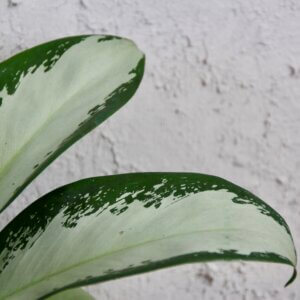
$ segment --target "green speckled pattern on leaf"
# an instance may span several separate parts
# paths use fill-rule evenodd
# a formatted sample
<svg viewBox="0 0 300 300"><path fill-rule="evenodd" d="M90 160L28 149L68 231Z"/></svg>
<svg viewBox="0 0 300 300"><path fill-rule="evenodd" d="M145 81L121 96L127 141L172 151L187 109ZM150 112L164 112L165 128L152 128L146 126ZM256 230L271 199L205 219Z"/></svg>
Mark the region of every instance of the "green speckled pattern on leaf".
<svg viewBox="0 0 300 300"><path fill-rule="evenodd" d="M32 49L25 51L1 63L0 74L0 92L5 88L8 95L13 95L16 91L18 87L21 83L21 78L25 77L29 73L33 74L41 67L43 67L43 71L47 72L52 69L55 64L65 52L73 46L83 41L88 36L76 36L78 37L66 38L50 42L44 45L32 48Z"/></svg>
<svg viewBox="0 0 300 300"><path fill-rule="evenodd" d="M0 211L4 209L35 177L59 155L71 145L110 116L128 101L134 94L142 78L144 69L144 55L131 41L112 36L101 36L94 35L70 37L50 42L25 51L5 61L0 64Z"/></svg>
<svg viewBox="0 0 300 300"><path fill-rule="evenodd" d="M6 227L0 234L0 286L6 286L0 293L0 299L16 299L41 298L64 289L139 273L178 264L216 260L233 260L237 259L276 262L296 266L296 254L290 230L282 217L268 205L249 192L223 179L207 175L188 173L141 173L109 176L85 179L58 189L46 195L31 205ZM14 271L17 267L20 272L28 267L31 271L25 278L18 276ZM290 282L295 278L295 272Z"/></svg>

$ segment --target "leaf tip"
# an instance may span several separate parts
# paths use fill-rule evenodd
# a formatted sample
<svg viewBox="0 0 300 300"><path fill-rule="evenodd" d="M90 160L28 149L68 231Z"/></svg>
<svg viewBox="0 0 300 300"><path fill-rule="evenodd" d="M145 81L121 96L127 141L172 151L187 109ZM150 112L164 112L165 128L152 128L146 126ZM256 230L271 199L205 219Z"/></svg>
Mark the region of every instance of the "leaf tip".
<svg viewBox="0 0 300 300"><path fill-rule="evenodd" d="M291 277L285 285L284 287L287 287L289 285L296 279L297 275L297 271L295 267L294 267L292 276Z"/></svg>

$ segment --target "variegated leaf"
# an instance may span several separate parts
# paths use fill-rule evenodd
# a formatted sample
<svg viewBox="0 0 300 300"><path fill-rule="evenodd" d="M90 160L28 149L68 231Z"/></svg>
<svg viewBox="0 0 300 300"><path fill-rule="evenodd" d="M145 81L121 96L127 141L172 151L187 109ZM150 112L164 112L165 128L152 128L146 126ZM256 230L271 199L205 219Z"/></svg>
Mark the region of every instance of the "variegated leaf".
<svg viewBox="0 0 300 300"><path fill-rule="evenodd" d="M93 300L94 298L89 294L83 290L78 288L77 289L73 289L64 291L56 294L47 298L47 300Z"/></svg>
<svg viewBox="0 0 300 300"><path fill-rule="evenodd" d="M0 202L0 211L4 209L40 172L60 154L76 141L106 119L128 101L135 92L142 78L144 66L144 56L131 41L111 36L76 36L53 41L33 48L23 52L5 61L0 64Z"/></svg>
<svg viewBox="0 0 300 300"><path fill-rule="evenodd" d="M107 280L183 263L200 262L216 260L251 260L281 263L296 267L296 254L290 230L282 217L268 205L249 192L223 179L207 175L188 173L141 173L119 175L86 179L62 187L44 196L31 205L12 221L0 234L0 299L38 299L65 289ZM295 272L289 283L296 276Z"/></svg>

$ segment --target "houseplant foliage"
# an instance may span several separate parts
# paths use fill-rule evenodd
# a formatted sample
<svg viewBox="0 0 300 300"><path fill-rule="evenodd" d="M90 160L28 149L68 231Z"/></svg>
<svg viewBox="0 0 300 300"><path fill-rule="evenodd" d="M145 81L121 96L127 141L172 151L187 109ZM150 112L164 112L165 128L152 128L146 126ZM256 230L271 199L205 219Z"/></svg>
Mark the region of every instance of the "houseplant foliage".
<svg viewBox="0 0 300 300"><path fill-rule="evenodd" d="M287 285L296 277L296 254L290 230L282 217L268 205L246 190L220 178L208 175L191 173L136 173L84 179L59 188L43 196L28 207L6 226L0 234L0 299L92 299L89 295L78 287L85 285L184 263L240 259L281 263L293 266L294 272ZM139 85L143 75L145 59L143 53L129 40L111 36L76 36L50 42L23 52L0 64L0 210L10 204L32 180L60 154L76 141L102 122L123 105L132 97Z"/></svg>

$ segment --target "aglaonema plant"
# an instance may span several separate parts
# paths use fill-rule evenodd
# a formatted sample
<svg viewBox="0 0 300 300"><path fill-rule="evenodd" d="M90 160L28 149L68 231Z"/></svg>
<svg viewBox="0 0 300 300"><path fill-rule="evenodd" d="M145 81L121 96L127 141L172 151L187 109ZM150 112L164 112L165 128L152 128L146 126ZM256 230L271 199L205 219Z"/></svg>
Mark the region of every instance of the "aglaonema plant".
<svg viewBox="0 0 300 300"><path fill-rule="evenodd" d="M5 227L0 234L0 299L92 299L92 297L77 287L184 263L233 260L263 261L290 265L295 269L288 285L296 276L296 253L290 230L284 219L267 204L248 191L228 181L214 176L192 173L135 173L84 179L61 187L45 195L30 205ZM94 35L69 37L44 44L22 52L0 64L0 210L4 210L41 171L71 145L114 113L132 97L139 85L143 76L145 59L143 53L129 40L113 36Z"/></svg>

